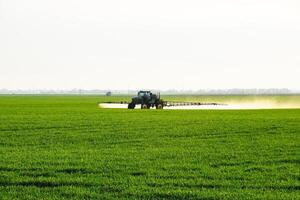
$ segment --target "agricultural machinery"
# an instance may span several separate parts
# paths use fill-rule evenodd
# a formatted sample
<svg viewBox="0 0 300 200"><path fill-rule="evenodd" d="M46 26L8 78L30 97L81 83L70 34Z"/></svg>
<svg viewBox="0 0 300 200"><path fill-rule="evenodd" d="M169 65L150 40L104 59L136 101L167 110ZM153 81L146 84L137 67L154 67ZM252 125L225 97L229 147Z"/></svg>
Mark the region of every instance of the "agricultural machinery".
<svg viewBox="0 0 300 200"><path fill-rule="evenodd" d="M218 105L224 105L226 104L213 103L193 102L182 102L168 101L164 101L164 100L160 98L160 93L156 94L155 94L150 91L139 91L137 95L138 96L133 97L131 101L131 102L124 101L118 102L107 102L105 103L114 104L126 104L128 105L128 109L134 109L137 105L141 105L141 109L149 109L151 108L162 109L165 107L184 106L189 106Z"/></svg>
<svg viewBox="0 0 300 200"><path fill-rule="evenodd" d="M152 107L153 109L154 105L156 109L163 109L164 103L165 102L161 99L160 98L160 94L154 94L150 91L139 91L137 96L132 98L132 100L128 105L128 109L134 109L136 105L141 105L141 109L149 109Z"/></svg>

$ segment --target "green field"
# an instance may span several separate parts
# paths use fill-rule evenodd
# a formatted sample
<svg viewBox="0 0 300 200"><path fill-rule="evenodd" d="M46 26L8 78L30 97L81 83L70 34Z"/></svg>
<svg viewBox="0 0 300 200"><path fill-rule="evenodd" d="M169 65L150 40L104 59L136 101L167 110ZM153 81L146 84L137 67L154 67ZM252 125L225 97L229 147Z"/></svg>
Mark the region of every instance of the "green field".
<svg viewBox="0 0 300 200"><path fill-rule="evenodd" d="M300 199L300 109L258 110L138 110L116 109L99 109L97 102L127 100L130 97L64 96L0 96L0 199L263 199ZM235 98L240 101L255 97L223 97L183 96L175 97L167 96L168 100L202 100L223 102ZM300 102L300 96L260 97L262 98L273 98L281 102Z"/></svg>

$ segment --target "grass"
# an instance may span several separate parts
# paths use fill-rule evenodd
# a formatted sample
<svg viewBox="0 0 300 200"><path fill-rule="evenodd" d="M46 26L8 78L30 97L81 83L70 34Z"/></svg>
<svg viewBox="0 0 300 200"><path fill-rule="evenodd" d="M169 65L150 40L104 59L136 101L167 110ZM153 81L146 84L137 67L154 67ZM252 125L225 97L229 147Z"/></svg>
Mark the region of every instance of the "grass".
<svg viewBox="0 0 300 200"><path fill-rule="evenodd" d="M98 101L128 100L128 97L114 97L80 96L0 96L0 199L168 199L299 199L300 179L300 109L262 110L210 110L147 110L101 109L96 105ZM205 98L211 100L215 97L189 97L189 99L197 100ZM188 97L166 97L172 100Z"/></svg>

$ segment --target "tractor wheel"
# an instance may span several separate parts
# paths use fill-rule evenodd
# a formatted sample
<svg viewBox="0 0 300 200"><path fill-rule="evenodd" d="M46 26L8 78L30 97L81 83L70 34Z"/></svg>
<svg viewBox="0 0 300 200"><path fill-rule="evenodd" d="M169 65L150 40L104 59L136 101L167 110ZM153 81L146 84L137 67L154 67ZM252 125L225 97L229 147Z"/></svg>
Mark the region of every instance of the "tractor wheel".
<svg viewBox="0 0 300 200"><path fill-rule="evenodd" d="M162 104L158 104L157 106L156 104L156 109L163 109L163 105Z"/></svg>
<svg viewBox="0 0 300 200"><path fill-rule="evenodd" d="M142 104L141 107L141 109L148 109L148 106L146 104Z"/></svg>
<svg viewBox="0 0 300 200"><path fill-rule="evenodd" d="M135 104L133 103L129 103L128 105L128 109L134 109L135 108Z"/></svg>

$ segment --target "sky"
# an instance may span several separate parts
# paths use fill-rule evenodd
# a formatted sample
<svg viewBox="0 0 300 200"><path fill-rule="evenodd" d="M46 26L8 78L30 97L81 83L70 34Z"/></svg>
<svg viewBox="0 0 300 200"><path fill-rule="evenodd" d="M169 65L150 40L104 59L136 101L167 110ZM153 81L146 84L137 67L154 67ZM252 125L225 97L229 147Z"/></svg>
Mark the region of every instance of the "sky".
<svg viewBox="0 0 300 200"><path fill-rule="evenodd" d="M172 89L182 90L246 88L279 88L300 89L300 0L209 0L154 0L150 1L138 0L53 0L49 1L33 0L0 0L0 88L15 89L71 89L75 88L88 89L157 89L161 90Z"/></svg>

